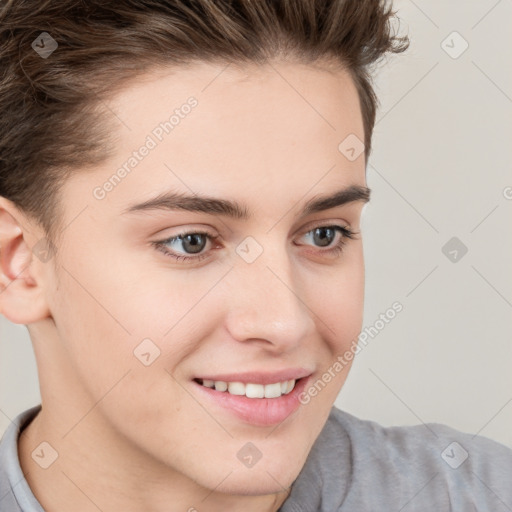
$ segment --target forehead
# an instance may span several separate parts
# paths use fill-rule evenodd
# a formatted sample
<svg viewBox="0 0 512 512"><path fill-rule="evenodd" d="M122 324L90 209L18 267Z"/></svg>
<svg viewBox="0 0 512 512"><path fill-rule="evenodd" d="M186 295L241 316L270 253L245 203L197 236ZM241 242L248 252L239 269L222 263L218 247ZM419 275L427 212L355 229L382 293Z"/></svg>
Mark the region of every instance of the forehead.
<svg viewBox="0 0 512 512"><path fill-rule="evenodd" d="M123 91L111 100L109 107L114 115L118 116L121 140L120 151L130 150L138 145L146 134L151 134L168 121L173 124L171 136L157 142L194 147L203 153L216 150L208 145L213 141L218 154L231 145L231 153L238 152L249 156L256 152L262 154L279 148L281 144L307 141L317 146L322 136L327 146L352 132L364 141L363 127L357 92L350 76L347 71L295 63L279 62L241 67L230 64L211 64L202 62L174 68L157 68L137 78ZM192 109L186 108L186 102L193 97L198 104ZM227 146L219 147L219 142L225 142Z"/></svg>
<svg viewBox="0 0 512 512"><path fill-rule="evenodd" d="M125 209L136 198L142 200L168 190L236 197L249 204L256 197L261 204L265 198L286 202L287 195L296 202L300 197L355 184L365 185L364 154L352 162L339 151L339 144L350 135L364 141L363 124L355 85L347 72L302 64L276 62L268 65L237 67L225 64L197 63L180 67L155 69L131 81L124 90L108 101L106 115L113 115L118 126L115 136L117 141L115 154L91 175L83 176L89 189L101 187L107 191L101 206L109 205L117 212Z"/></svg>

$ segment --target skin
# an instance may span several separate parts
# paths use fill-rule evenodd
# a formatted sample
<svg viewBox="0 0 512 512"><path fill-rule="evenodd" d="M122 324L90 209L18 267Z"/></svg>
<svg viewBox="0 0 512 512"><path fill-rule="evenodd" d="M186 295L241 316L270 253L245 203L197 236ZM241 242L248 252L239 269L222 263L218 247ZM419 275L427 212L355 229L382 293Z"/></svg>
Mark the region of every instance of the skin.
<svg viewBox="0 0 512 512"><path fill-rule="evenodd" d="M363 311L364 269L361 233L344 245L341 255L327 255L341 235L326 248L310 233L316 226L344 225L359 232L362 200L299 218L305 201L353 185L366 186L364 154L350 162L337 147L351 133L365 140L356 88L346 71L282 61L263 66L236 67L202 63L185 68L155 70L140 77L107 103L125 124L117 123L117 153L100 166L69 178L61 190L65 228L55 256L45 263L30 251L45 233L8 200L0 197L0 310L11 322L28 325L36 356L43 408L19 438L20 463L34 494L46 510L87 512L100 510L149 511L276 511L284 502L326 420L350 368L349 363L323 390L278 426L264 427L247 424L223 409L203 402L193 389L191 378L208 373L278 370L299 365L312 370L314 383L360 333ZM243 202L253 217L247 220L183 211L161 211L121 216L125 207L170 190L209 195ZM192 95L199 103L102 201L92 197L94 188L102 185L160 123ZM178 234L205 229L220 237L202 250L210 255L198 263L174 261L150 244ZM46 470L35 463L31 454L44 440L58 452L58 459ZM147 337L160 348L160 354L149 367L142 364L132 352ZM261 245L263 253L250 265L236 253L236 247L249 235ZM249 469L237 457L238 450L251 441L263 457ZM191 257L189 246L175 241L168 249Z"/></svg>

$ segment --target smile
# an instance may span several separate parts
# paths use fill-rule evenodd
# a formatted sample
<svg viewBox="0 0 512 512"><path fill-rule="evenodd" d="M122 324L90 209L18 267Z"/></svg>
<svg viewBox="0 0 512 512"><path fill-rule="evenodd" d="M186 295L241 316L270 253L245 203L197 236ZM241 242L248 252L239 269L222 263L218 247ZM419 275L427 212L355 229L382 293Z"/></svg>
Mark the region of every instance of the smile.
<svg viewBox="0 0 512 512"><path fill-rule="evenodd" d="M281 423L299 409L301 405L299 398L312 376L310 375L302 378L261 384L248 382L244 383L237 381L225 381L196 378L192 380L194 390L201 402L209 404L220 412L236 418L240 421L256 426L269 426Z"/></svg>

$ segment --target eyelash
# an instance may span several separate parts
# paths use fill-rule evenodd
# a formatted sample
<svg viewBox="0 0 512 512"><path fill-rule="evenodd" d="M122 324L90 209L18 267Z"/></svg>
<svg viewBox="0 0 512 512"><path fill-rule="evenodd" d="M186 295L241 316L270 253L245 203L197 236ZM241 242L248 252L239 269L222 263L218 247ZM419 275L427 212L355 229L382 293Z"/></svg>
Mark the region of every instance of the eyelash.
<svg viewBox="0 0 512 512"><path fill-rule="evenodd" d="M197 230L199 231L194 231L184 232L164 240L152 242L156 249L162 252L167 256L177 261L181 261L196 262L208 257L208 252L201 253L196 256L187 256L176 254L166 248L166 245L189 235L202 235L207 237L212 242L216 241L221 237L212 235L205 231ZM330 225L321 225L311 229L303 234L304 235L308 234L319 228L331 228L343 235L335 246L328 250L320 251L320 253L325 253L333 256L337 256L341 254L348 239L355 239L358 232L351 230L348 226Z"/></svg>

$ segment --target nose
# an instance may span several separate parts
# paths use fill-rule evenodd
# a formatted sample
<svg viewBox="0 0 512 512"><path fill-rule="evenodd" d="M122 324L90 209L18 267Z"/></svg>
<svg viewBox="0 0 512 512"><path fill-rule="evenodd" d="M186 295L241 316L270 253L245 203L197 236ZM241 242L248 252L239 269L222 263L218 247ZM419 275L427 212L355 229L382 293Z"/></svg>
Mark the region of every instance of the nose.
<svg viewBox="0 0 512 512"><path fill-rule="evenodd" d="M307 307L308 299L300 283L300 277L285 249L272 251L265 250L255 262L247 263L241 259L236 261L227 281L228 307L226 325L232 337L241 342L252 340L261 344L267 349L277 353L291 351L307 340L314 328L314 313Z"/></svg>

